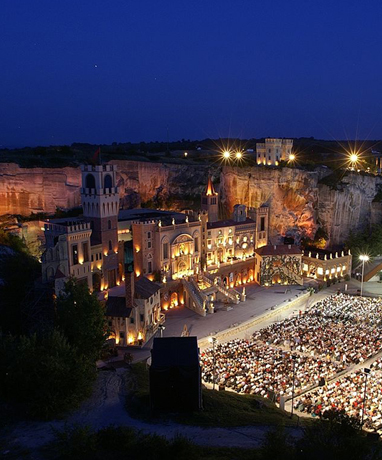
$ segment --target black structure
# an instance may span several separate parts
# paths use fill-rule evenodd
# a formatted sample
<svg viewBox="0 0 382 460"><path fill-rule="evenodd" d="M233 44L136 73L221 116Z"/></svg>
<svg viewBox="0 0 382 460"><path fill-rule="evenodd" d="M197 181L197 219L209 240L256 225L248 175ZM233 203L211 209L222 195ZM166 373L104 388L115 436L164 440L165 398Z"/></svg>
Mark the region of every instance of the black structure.
<svg viewBox="0 0 382 460"><path fill-rule="evenodd" d="M152 359L150 370L150 385L151 407L154 410L174 411L178 412L201 410L201 372L199 360L199 353L197 341L197 337L169 337L167 338L154 338L153 347L151 351Z"/></svg>

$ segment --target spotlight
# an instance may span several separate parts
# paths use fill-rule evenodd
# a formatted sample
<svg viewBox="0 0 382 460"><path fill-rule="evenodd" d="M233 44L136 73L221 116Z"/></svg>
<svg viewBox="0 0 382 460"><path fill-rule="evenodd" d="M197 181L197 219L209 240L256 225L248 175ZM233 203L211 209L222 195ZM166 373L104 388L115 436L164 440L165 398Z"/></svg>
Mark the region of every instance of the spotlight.
<svg viewBox="0 0 382 460"><path fill-rule="evenodd" d="M235 156L236 156L236 159L241 159L243 155L242 152L238 151Z"/></svg>
<svg viewBox="0 0 382 460"><path fill-rule="evenodd" d="M358 160L359 159L357 154L356 153L352 153L349 158L351 163L356 163Z"/></svg>
<svg viewBox="0 0 382 460"><path fill-rule="evenodd" d="M229 159L231 156L231 152L227 150L226 149L223 153L223 157L226 159Z"/></svg>

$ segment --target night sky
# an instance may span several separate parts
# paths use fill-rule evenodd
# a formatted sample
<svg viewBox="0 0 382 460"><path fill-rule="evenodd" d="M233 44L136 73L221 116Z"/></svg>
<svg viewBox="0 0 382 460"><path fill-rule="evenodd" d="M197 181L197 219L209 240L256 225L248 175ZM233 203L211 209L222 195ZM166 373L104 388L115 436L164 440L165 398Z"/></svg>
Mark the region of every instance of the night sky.
<svg viewBox="0 0 382 460"><path fill-rule="evenodd" d="M298 0L230 0L172 0L74 0L0 0L0 144L7 147L31 145L70 144L74 142L106 143L166 140L168 127L170 140L227 137L313 137L327 139L382 139L382 2L378 0Z"/></svg>

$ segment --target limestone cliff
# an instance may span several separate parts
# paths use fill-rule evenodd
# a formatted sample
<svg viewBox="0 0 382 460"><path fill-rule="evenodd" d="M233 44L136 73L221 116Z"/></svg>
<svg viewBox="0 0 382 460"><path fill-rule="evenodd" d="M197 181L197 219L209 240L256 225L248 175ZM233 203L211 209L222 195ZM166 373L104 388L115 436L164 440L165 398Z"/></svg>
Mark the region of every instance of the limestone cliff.
<svg viewBox="0 0 382 460"><path fill-rule="evenodd" d="M318 217L322 225L327 231L331 244L340 244L348 235L350 230L358 231L363 229L371 224L382 223L382 213L381 202L372 202L379 190L379 187L382 181L380 176L363 176L356 173L349 173L343 180L335 190L323 184L319 184L318 203Z"/></svg>
<svg viewBox="0 0 382 460"><path fill-rule="evenodd" d="M299 239L299 235L305 235L309 237L313 237L317 228L318 172L307 172L296 169L286 168L266 168L262 167L242 168L224 167L221 176L221 185L222 201L230 210L237 203L243 203L248 206L257 207L264 204L270 206L270 240L275 243L281 240L281 236L292 236Z"/></svg>
<svg viewBox="0 0 382 460"><path fill-rule="evenodd" d="M248 167L241 168L229 167L219 168L205 165L169 164L129 161L113 161L118 167L118 183L120 190L122 206L126 208L137 206L144 202L152 201L162 206L180 210L191 206L198 208L200 201L200 195L206 185L208 172L212 173L215 181L220 179L221 209L223 215L229 216L235 203L243 203L249 206L270 205L270 215L271 241L276 243L281 240L280 236L290 235L298 240L302 236L313 237L317 228L321 226L328 234L331 244L339 244L345 239L351 229L358 230L372 223L382 223L382 203L373 201L382 183L381 177L348 174L339 184L329 186L319 182L321 178L331 172L323 168L312 171L288 168ZM0 215L9 214L29 215L33 212L54 212L56 207L69 208L80 205L81 174L78 168L20 168L17 164L3 163L0 167Z"/></svg>
<svg viewBox="0 0 382 460"><path fill-rule="evenodd" d="M329 238L328 244L334 245L343 243L351 230L360 230L371 224L382 222L382 204L372 201L378 192L382 179L378 176L363 176L356 173L350 173L339 183L331 187L319 182L325 175L329 174L328 170L320 168L314 171L306 171L298 169L257 167L249 168L240 168L224 167L221 176L221 183L222 201L228 209L232 209L233 205L240 202L256 207L262 204L270 206L270 233L271 241L275 243L280 242L283 236L293 236L297 241L304 236L312 238L320 225L327 233Z"/></svg>
<svg viewBox="0 0 382 460"><path fill-rule="evenodd" d="M64 208L70 208L80 205L81 172L79 168L21 168L17 165L12 163L0 163L0 215L13 214L28 215L39 212L54 212L57 207ZM200 195L207 181L208 171L208 166L197 166L153 163L132 161L111 161L118 165L118 183L120 190L122 206L126 208L138 206L143 202L154 200L163 204L170 203L181 208L185 205L189 204L185 198L191 203L194 201L200 203ZM215 177L219 176L219 170L214 167Z"/></svg>
<svg viewBox="0 0 382 460"><path fill-rule="evenodd" d="M80 205L80 186L81 178L79 169L67 167L63 168L20 168L17 164L11 163L0 163L0 215L9 214L15 214L28 215L39 212L54 212L57 207L68 208Z"/></svg>

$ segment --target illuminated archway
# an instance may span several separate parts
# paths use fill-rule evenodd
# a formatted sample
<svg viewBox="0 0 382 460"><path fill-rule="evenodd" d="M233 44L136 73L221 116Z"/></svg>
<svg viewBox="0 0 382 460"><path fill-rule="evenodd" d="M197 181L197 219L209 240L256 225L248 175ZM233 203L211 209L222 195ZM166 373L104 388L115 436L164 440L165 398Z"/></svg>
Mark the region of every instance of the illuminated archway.
<svg viewBox="0 0 382 460"><path fill-rule="evenodd" d="M172 308L178 306L178 296L177 292L175 292L171 294L170 304L170 308Z"/></svg>

